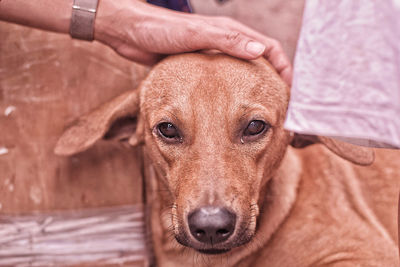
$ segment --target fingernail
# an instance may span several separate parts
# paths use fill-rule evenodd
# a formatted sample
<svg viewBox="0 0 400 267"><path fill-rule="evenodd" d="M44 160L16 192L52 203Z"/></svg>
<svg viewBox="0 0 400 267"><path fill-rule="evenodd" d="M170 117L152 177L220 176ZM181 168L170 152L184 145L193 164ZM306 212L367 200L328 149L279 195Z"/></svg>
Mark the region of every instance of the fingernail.
<svg viewBox="0 0 400 267"><path fill-rule="evenodd" d="M266 47L262 44L258 42L253 41L249 41L246 46L246 51L250 54L254 56L258 56L262 54L264 51Z"/></svg>

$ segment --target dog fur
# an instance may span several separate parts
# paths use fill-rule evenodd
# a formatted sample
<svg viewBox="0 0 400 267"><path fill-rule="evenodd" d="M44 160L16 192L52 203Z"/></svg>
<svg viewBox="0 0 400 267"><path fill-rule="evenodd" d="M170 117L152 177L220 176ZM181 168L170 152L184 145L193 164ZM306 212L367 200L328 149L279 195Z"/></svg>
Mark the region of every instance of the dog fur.
<svg viewBox="0 0 400 267"><path fill-rule="evenodd" d="M314 137L292 134L282 129L289 98L289 89L265 60L245 61L218 54L184 54L169 57L154 67L138 89L125 93L82 118L62 135L55 149L58 155L70 155L86 150L101 138L118 140L142 151L144 162L143 174L146 182L146 200L150 210L148 215L155 259L158 266L398 266L396 229L397 193L400 183L399 152L379 150L375 164L373 149L358 147L323 137ZM187 219L189 212L206 205L227 207L238 216L234 232L227 241L209 246L202 244L190 235ZM179 138L171 140L160 134L158 126L164 122L172 123L177 129ZM261 134L249 137L243 133L252 120L264 121L266 127ZM228 252L215 255L199 253L210 248ZM372 165L367 168L355 165Z"/></svg>

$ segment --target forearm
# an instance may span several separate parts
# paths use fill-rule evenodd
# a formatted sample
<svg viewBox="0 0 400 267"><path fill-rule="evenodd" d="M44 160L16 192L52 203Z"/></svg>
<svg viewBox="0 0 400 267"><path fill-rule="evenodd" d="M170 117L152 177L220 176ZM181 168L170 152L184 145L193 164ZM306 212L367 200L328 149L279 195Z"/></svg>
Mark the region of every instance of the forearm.
<svg viewBox="0 0 400 267"><path fill-rule="evenodd" d="M30 27L51 31L63 33L69 33L72 10L73 0L0 0L0 20L14 23ZM129 23L137 19L141 14L135 10L135 4L138 2L134 0L113 1L99 0L99 4L96 18L94 27L99 29L95 32L95 36L106 36L114 34L119 29L113 29L113 22L118 14L121 10L127 11L129 9L128 13L134 13ZM147 7L142 5L140 8Z"/></svg>
<svg viewBox="0 0 400 267"><path fill-rule="evenodd" d="M0 20L11 22L27 26L38 28L45 30L65 33L69 33L69 30L73 0L0 0Z"/></svg>

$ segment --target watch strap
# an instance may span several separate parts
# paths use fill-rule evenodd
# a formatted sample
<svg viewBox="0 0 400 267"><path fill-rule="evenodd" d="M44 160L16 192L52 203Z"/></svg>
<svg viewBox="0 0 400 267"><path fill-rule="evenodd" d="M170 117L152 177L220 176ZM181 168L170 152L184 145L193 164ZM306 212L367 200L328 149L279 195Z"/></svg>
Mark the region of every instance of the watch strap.
<svg viewBox="0 0 400 267"><path fill-rule="evenodd" d="M74 0L72 8L71 22L70 27L70 33L71 37L83 40L93 41L94 37L94 22L97 8L98 4L98 0Z"/></svg>

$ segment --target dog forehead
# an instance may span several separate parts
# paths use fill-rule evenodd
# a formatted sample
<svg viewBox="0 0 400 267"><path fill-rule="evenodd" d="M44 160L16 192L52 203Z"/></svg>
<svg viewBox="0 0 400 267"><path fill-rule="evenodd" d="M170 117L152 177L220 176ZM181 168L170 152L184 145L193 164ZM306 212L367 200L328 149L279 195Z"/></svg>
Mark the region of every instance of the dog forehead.
<svg viewBox="0 0 400 267"><path fill-rule="evenodd" d="M208 102L208 100L214 102L218 99L230 102L245 101L249 102L278 103L287 102L288 96L288 91L286 86L272 67L264 60L248 61L242 60L221 54L182 54L169 57L153 68L143 85L141 91L141 107L144 109L149 108L154 110L154 105L169 105L173 103L177 104L181 107L193 102L188 99L197 99Z"/></svg>

